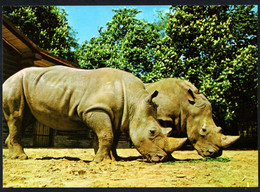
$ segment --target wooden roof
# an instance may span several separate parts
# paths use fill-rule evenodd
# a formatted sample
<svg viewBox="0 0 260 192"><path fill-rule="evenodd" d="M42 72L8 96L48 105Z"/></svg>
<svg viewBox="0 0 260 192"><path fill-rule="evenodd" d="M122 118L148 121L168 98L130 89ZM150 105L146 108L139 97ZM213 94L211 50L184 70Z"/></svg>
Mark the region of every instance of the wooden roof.
<svg viewBox="0 0 260 192"><path fill-rule="evenodd" d="M54 55L43 49L39 47L34 43L27 37L18 29L5 17L3 15L2 33L2 37L3 41L13 48L16 52L22 56L22 59L33 58L34 62L34 65L39 66L46 66L63 65L71 67L78 68L76 65L64 59Z"/></svg>

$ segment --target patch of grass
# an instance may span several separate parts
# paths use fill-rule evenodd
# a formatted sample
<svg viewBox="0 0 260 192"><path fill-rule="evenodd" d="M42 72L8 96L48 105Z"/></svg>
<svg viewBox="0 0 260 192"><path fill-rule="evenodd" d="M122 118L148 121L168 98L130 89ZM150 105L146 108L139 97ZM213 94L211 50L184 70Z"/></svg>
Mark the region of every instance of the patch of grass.
<svg viewBox="0 0 260 192"><path fill-rule="evenodd" d="M221 166L217 165L213 165L210 167L214 167L221 168Z"/></svg>
<svg viewBox="0 0 260 192"><path fill-rule="evenodd" d="M172 165L176 164L176 160L175 162L165 162L161 164L163 165Z"/></svg>
<svg viewBox="0 0 260 192"><path fill-rule="evenodd" d="M177 163L195 163L210 162L228 162L230 161L229 158L225 157L218 157L214 158L208 157L206 157L202 159L196 159L184 160L180 161L168 162L161 163L164 165L173 165Z"/></svg>
<svg viewBox="0 0 260 192"><path fill-rule="evenodd" d="M225 162L229 162L230 161L228 157L218 157L214 158L208 157L206 157L201 160L206 161L212 162L211 161Z"/></svg>

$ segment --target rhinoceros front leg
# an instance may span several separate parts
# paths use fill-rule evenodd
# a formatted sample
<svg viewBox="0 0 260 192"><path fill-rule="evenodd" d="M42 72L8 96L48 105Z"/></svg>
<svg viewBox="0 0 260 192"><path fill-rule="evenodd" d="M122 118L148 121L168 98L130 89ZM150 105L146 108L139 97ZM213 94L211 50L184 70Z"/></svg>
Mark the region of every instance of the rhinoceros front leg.
<svg viewBox="0 0 260 192"><path fill-rule="evenodd" d="M112 146L111 153L113 157L116 161L119 161L121 159L120 155L119 157L116 150L119 140L121 134L119 133L121 132L118 132L114 134L114 141Z"/></svg>
<svg viewBox="0 0 260 192"><path fill-rule="evenodd" d="M97 135L95 134L93 138L93 146L95 154L96 154L99 148L98 144L99 146Z"/></svg>
<svg viewBox="0 0 260 192"><path fill-rule="evenodd" d="M116 150L120 135L120 133L115 133L114 136L113 144L111 149L110 153L112 160L120 161L119 160L121 159L120 155L119 157ZM99 148L99 145L97 136L95 134L93 141L93 146L95 154L96 154Z"/></svg>
<svg viewBox="0 0 260 192"><path fill-rule="evenodd" d="M86 123L88 127L92 129L95 133L97 137L98 142L98 146L94 147L96 151L96 155L93 161L100 162L104 160L111 160L110 150L111 150L113 143L114 136L113 135L113 130L111 120L108 114L102 111L91 111L93 112L88 112L86 118Z"/></svg>

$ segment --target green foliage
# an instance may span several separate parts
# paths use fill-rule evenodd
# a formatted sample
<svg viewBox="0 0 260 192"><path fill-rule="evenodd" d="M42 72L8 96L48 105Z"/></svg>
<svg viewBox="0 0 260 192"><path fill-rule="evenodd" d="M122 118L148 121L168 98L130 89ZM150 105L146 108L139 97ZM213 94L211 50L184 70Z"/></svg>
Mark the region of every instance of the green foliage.
<svg viewBox="0 0 260 192"><path fill-rule="evenodd" d="M155 56L154 50L156 46L156 42L159 38L160 34L153 24L147 23L146 21L135 19L136 15L141 12L133 8L131 9L123 8L125 9L121 9L113 10L115 14L112 19L112 21L107 23L107 27L104 31L101 27L99 31L99 35L97 38L93 38L88 42L83 43L77 52L79 65L84 68L92 69L90 68L111 67L121 69L132 73L141 78L149 71L151 70L154 59L155 61L154 54Z"/></svg>
<svg viewBox="0 0 260 192"><path fill-rule="evenodd" d="M165 37L166 35L165 29L167 28L167 24L171 15L171 14L164 11L156 11L157 13L157 17L153 23L159 31L161 35L161 38Z"/></svg>
<svg viewBox="0 0 260 192"><path fill-rule="evenodd" d="M166 30L167 35L158 42L158 53L157 62L155 62L153 71L148 76L147 81L156 81L162 78L169 77L177 77L188 80L194 84L201 92L205 94L213 106L213 112L218 125L228 126L237 129L236 121L244 119L246 114L247 120L256 122L257 106L257 99L256 95L257 85L257 64L258 60L257 55L258 50L257 45L257 17L256 13L252 11L253 6L177 6L172 7Z"/></svg>
<svg viewBox="0 0 260 192"><path fill-rule="evenodd" d="M177 163L195 163L210 162L224 162L222 163L228 162L230 161L228 157L218 157L214 158L208 157L206 157L202 159L197 159L185 160L170 162L161 163L164 165L173 165Z"/></svg>
<svg viewBox="0 0 260 192"><path fill-rule="evenodd" d="M3 13L36 44L49 51L70 61L77 61L81 67L89 69L104 67L111 67L120 69L130 72L139 77L146 83L158 81L163 78L176 77L189 80L208 98L213 107L213 115L217 125L224 127L223 131L228 130L229 134L236 134L241 124L251 127L256 131L257 125L257 110L258 106L257 95L257 69L258 58L257 33L258 25L257 14L251 5L245 5L225 6L221 5L205 6L172 6L168 13L158 12L158 17L154 24L135 18L141 12L134 8L116 9L112 21L108 22L105 29L100 28L98 36L83 43L78 49L75 37L75 33L68 25L65 11L53 6L25 6L3 7ZM71 50L76 49L76 54Z"/></svg>
<svg viewBox="0 0 260 192"><path fill-rule="evenodd" d="M117 68L128 71L141 78L145 83L158 81L163 78L176 77L189 80L208 98L213 107L213 115L217 125L228 128L228 132L237 134L239 126L238 124L246 121L250 127L255 126L257 121L257 65L258 61L257 54L258 50L257 43L257 15L253 10L253 5L246 6L242 5L236 6L172 6L167 14L159 11L157 20L151 24L143 20L136 19L136 15L141 12L136 9L129 9L125 8L116 10L111 22L107 22L107 28L104 30L100 28L98 37L92 39L88 42L86 41L77 51L79 66L90 69L92 68L109 67Z"/></svg>
<svg viewBox="0 0 260 192"><path fill-rule="evenodd" d="M78 46L77 41L75 38L75 32L69 27L68 22L66 18L67 15L65 11L59 9L55 6L3 6L3 14L18 28L36 44L40 47L49 51L49 52L73 62L76 58L74 53L71 49L76 49Z"/></svg>

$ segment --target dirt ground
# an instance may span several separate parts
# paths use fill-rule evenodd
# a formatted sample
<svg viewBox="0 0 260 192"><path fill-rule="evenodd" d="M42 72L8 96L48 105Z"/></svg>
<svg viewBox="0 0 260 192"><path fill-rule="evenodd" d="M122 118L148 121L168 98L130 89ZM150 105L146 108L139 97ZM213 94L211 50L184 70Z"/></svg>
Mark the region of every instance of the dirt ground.
<svg viewBox="0 0 260 192"><path fill-rule="evenodd" d="M25 152L29 156L29 160L13 160L7 159L8 150L3 148L3 188L12 188L31 187L35 188L78 187L88 188L95 187L103 187L107 188L112 187L258 187L258 150L236 151L225 150L221 158L230 160L228 162L214 161L202 161L202 157L199 156L196 151L175 151L173 155L177 161L173 162L159 163L149 163L145 161L135 149L118 149L118 154L125 158L123 161L100 163L91 162L94 156L94 149L53 149L39 148L35 149L29 148L25 148Z"/></svg>

